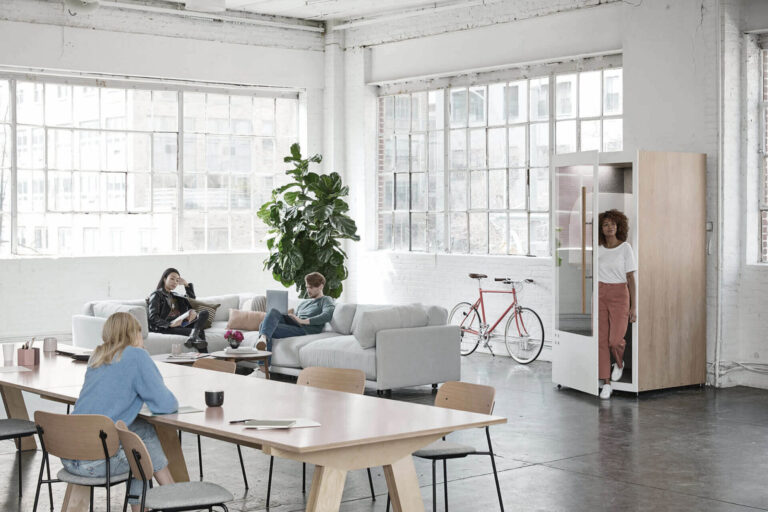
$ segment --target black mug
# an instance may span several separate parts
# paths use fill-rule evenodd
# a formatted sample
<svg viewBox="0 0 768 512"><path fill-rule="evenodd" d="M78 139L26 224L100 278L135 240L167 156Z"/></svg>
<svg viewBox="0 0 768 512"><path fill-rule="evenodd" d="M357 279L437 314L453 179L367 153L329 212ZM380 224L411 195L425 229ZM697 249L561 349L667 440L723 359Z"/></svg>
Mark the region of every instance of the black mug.
<svg viewBox="0 0 768 512"><path fill-rule="evenodd" d="M218 407L223 405L224 397L224 391L205 391L205 402L208 407Z"/></svg>

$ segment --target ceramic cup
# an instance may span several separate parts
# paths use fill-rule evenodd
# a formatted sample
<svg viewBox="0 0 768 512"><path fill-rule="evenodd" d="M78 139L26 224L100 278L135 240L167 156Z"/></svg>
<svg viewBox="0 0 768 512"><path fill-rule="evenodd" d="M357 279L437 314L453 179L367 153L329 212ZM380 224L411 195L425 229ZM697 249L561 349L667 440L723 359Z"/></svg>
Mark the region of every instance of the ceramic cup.
<svg viewBox="0 0 768 512"><path fill-rule="evenodd" d="M205 391L205 402L208 407L218 407L223 405L224 399L224 391Z"/></svg>
<svg viewBox="0 0 768 512"><path fill-rule="evenodd" d="M44 340L43 347L43 351L46 352L55 352L57 349L57 338L53 337L45 337Z"/></svg>

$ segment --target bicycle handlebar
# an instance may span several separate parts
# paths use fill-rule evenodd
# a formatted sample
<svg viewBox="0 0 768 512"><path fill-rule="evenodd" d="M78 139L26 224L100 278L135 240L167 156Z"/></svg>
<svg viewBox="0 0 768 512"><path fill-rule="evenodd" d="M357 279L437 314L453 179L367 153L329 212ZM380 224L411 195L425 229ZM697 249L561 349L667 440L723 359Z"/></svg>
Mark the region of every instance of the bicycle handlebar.
<svg viewBox="0 0 768 512"><path fill-rule="evenodd" d="M516 282L509 278L500 278L496 277L498 278L494 278L494 281L498 282L511 283ZM533 283L534 283L534 279L527 279L518 282Z"/></svg>

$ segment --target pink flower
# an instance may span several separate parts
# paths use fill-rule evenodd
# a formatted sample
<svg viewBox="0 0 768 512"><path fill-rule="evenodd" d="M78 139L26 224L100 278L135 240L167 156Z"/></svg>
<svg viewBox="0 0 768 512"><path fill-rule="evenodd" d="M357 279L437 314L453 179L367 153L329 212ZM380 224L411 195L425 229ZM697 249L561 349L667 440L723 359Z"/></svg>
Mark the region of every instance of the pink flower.
<svg viewBox="0 0 768 512"><path fill-rule="evenodd" d="M225 334L225 339L229 339L231 337L232 333L232 331L231 330L227 330Z"/></svg>
<svg viewBox="0 0 768 512"><path fill-rule="evenodd" d="M234 336L237 341L242 342L244 338L243 334L239 331L235 331Z"/></svg>

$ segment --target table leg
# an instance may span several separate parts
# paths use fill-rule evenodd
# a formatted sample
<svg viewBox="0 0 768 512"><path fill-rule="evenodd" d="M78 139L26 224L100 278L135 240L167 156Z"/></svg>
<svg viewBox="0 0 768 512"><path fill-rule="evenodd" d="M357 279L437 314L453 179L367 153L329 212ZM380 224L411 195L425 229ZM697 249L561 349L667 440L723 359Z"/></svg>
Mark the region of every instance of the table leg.
<svg viewBox="0 0 768 512"><path fill-rule="evenodd" d="M338 511L340 506L347 473L347 471L323 466L316 466L314 470L310 495L306 509L307 512L327 512Z"/></svg>
<svg viewBox="0 0 768 512"><path fill-rule="evenodd" d="M0 386L0 396L2 396L6 412L8 418L17 419L30 420L28 412L20 389L7 386ZM15 440L17 448L21 442L21 451L36 450L36 443L34 435Z"/></svg>
<svg viewBox="0 0 768 512"><path fill-rule="evenodd" d="M81 486L68 483L61 509L62 512L84 512L89 510L90 506L90 488L86 486Z"/></svg>
<svg viewBox="0 0 768 512"><path fill-rule="evenodd" d="M190 481L189 475L181 445L175 428L168 426L154 424L164 452L169 462L169 469L173 477L175 482L186 482Z"/></svg>
<svg viewBox="0 0 768 512"><path fill-rule="evenodd" d="M393 507L393 512L424 512L424 507L412 455L409 455L389 465L384 465L384 471Z"/></svg>
<svg viewBox="0 0 768 512"><path fill-rule="evenodd" d="M269 365L268 358L264 358L263 361L263 369L265 376L265 378L269 380L270 378L269 369Z"/></svg>

